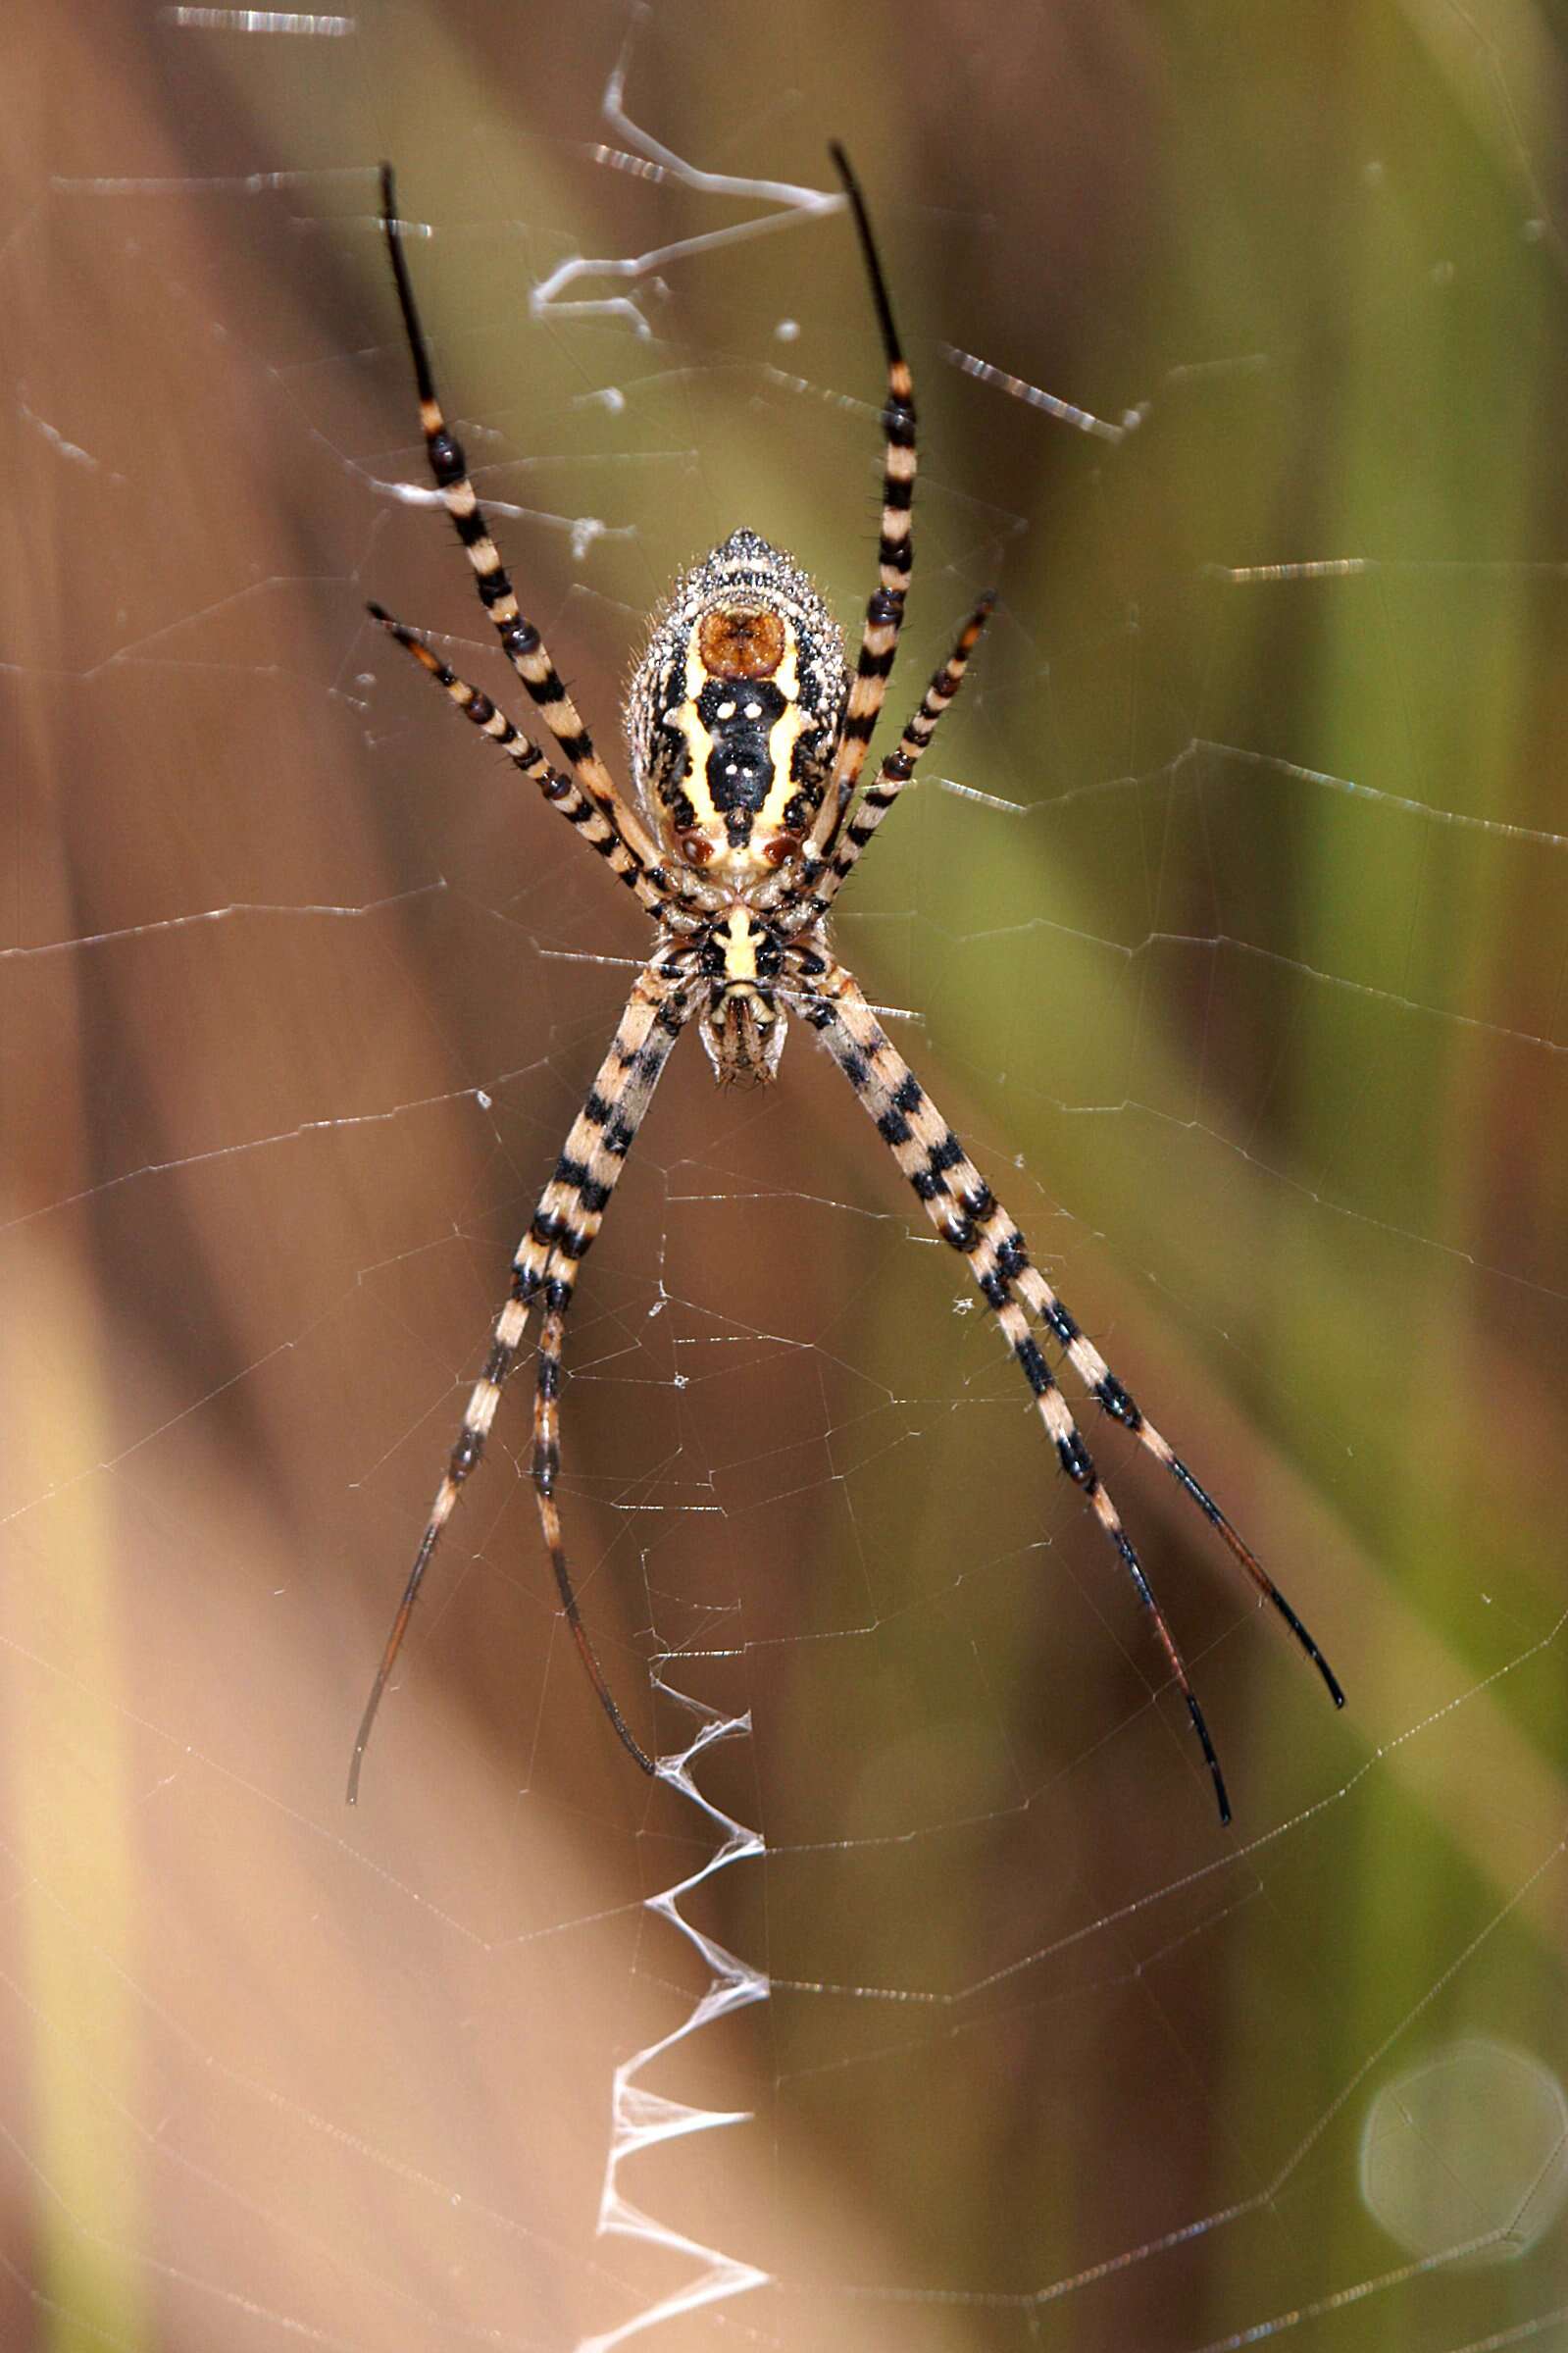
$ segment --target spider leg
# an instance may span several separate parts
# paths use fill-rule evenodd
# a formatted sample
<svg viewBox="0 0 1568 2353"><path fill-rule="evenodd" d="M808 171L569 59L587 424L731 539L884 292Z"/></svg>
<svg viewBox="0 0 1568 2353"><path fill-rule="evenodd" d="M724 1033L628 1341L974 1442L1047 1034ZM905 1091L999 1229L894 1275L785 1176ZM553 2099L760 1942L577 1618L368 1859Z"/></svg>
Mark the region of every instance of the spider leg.
<svg viewBox="0 0 1568 2353"><path fill-rule="evenodd" d="M806 853L796 877L782 895L781 907L803 911L808 922L821 920L875 832L912 775L919 758L929 746L942 716L960 691L970 660L994 607L994 594L983 595L966 623L947 660L933 676L917 709L905 727L895 749L884 760L874 780L862 795L851 819L821 854Z"/></svg>
<svg viewBox="0 0 1568 2353"><path fill-rule="evenodd" d="M1188 1711L1213 1781L1222 1821L1231 1819L1228 1796L1211 1738L1174 1635L1019 1303L1020 1293L1068 1350L1082 1378L1096 1364L1100 1375L1092 1394L1130 1427L1150 1427L1108 1401L1124 1399L1134 1415L1138 1410L1110 1374L1053 1293L1030 1264L1024 1238L879 1024L858 986L842 966L834 966L795 1000L848 1079L943 1239L966 1258L977 1286L993 1312L1028 1381L1062 1468L1085 1495L1148 1611ZM1315 1642L1243 1546L1244 1560L1322 1674L1338 1705L1343 1698ZM1231 1526L1182 1464L1175 1475L1224 1534ZM1154 1432L1156 1458L1175 1468L1178 1458Z"/></svg>
<svg viewBox="0 0 1568 2353"><path fill-rule="evenodd" d="M559 1408L565 1318L572 1295L570 1278L560 1304L547 1309L540 1335L534 1411L531 1471L540 1522L565 1615L580 1657L598 1699L624 1747L645 1773L652 1777L658 1768L629 1727L609 1688L582 1615L571 1575L555 1489L560 1460ZM560 1282L552 1273L551 1292L560 1289Z"/></svg>
<svg viewBox="0 0 1568 2353"><path fill-rule="evenodd" d="M690 1011L689 975L680 950L654 960L638 975L613 1041L514 1257L510 1294L495 1322L489 1356L471 1395L421 1542L389 1631L358 1729L348 1779L347 1802L356 1804L364 1752L430 1560L467 1478L480 1461L499 1405L501 1392L520 1353L532 1302L543 1296L546 1340L541 1340L541 1389L548 1356L558 1380L560 1328L582 1257L597 1234L616 1183L674 1044ZM610 1696L582 1623L561 1552L558 1523L550 1549L569 1621L595 1689L623 1742L645 1772L655 1768L632 1735Z"/></svg>
<svg viewBox="0 0 1568 2353"><path fill-rule="evenodd" d="M842 148L835 143L830 149L854 218L887 363L887 394L883 416L885 439L878 586L867 605L856 671L840 729L833 774L806 847L820 853L836 831L855 787L882 707L896 649L912 570L911 508L917 462L916 420L911 374L900 344L885 279L861 189Z"/></svg>
<svg viewBox="0 0 1568 2353"><path fill-rule="evenodd" d="M957 1147L955 1185L967 1212L975 1218L995 1257L998 1272L1061 1347L1087 1392L1107 1414L1135 1435L1219 1533L1261 1596L1272 1606L1320 1675L1337 1708L1344 1705L1343 1689L1311 1633L1226 1514L1137 1404L1028 1253L1023 1235L999 1203L872 1015L869 1021L884 1050L876 1054L879 1076L888 1071L895 1081L883 1112L905 1118L931 1163L946 1163ZM941 1217L934 1207L930 1212L941 1231Z"/></svg>
<svg viewBox="0 0 1568 2353"><path fill-rule="evenodd" d="M366 609L396 642L405 648L474 725L508 755L522 774L539 786L544 798L557 807L655 917L669 916L679 925L683 916L668 908L669 877L663 865L645 868L612 820L569 778L556 771L486 694L455 674L415 632L371 601Z"/></svg>
<svg viewBox="0 0 1568 2353"><path fill-rule="evenodd" d="M1329 1662L1302 1620L1227 1516L1158 1430L1151 1424L1037 1267L1025 1258L1014 1270L1015 1287L1043 1324L1060 1343L1087 1392L1110 1416L1134 1433L1219 1533L1263 1599L1273 1607L1321 1676L1337 1708L1344 1706L1344 1694Z"/></svg>
<svg viewBox="0 0 1568 2353"><path fill-rule="evenodd" d="M1011 1290L1009 1277L986 1229L997 1203L956 1138L941 1122L942 1143L929 1146L917 1133L911 1116L930 1100L881 1027L851 976L839 965L817 986L824 994L803 999L800 1008L851 1084L944 1240L966 1258L978 1287L994 1314L1036 1399L1037 1407L1063 1470L1085 1496L1150 1614L1174 1680L1181 1691L1210 1774L1222 1824L1232 1819L1227 1789L1209 1729L1174 1634L1077 1427L1074 1416Z"/></svg>
<svg viewBox="0 0 1568 2353"><path fill-rule="evenodd" d="M658 851L638 817L616 788L537 631L521 613L517 597L472 483L462 445L448 428L436 394L429 353L415 302L396 208L394 176L389 163L380 170L382 217L397 295L414 369L423 431L432 477L475 573L479 593L498 633L503 647L568 763L574 779L647 870L659 865ZM683 876L671 881L682 895L698 895Z"/></svg>
<svg viewBox="0 0 1568 2353"><path fill-rule="evenodd" d="M570 1572L555 1489L560 1460L559 1422L564 1330L582 1258L600 1228L605 1206L669 1054L691 1009L691 998L680 994L668 999L628 1064L624 1024L575 1128L531 1229L530 1240L548 1254L535 1393L531 1472L541 1525L564 1611L582 1662L603 1709L624 1747L645 1773L653 1776L657 1766L632 1734L611 1693L582 1619ZM612 1119L600 1127L595 1095L606 1104L617 1082L622 1087Z"/></svg>

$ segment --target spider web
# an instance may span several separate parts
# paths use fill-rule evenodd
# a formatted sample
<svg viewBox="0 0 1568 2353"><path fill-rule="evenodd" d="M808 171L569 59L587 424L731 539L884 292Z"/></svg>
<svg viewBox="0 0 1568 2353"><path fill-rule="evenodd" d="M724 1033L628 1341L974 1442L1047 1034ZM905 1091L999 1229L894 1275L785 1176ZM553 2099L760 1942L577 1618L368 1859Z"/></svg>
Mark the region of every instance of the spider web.
<svg viewBox="0 0 1568 2353"><path fill-rule="evenodd" d="M1565 664L1561 54L1545 16L1429 0L1318 12L1062 7L757 16L696 6L261 12L104 5L25 26L3 219L8 438L5 1407L0 2341L21 2347L703 2346L1493 2348L1568 2333L1564 1897ZM667 1076L574 1308L564 1424L567 1541L612 1687L666 1767L645 1786L610 1738L565 1640L528 1489L526 1372L437 1561L349 1815L340 1796L358 1707L523 1226L612 1029L646 934L634 908L362 619L373 593L493 689L502 673L425 479L375 213L374 165L394 157L438 371L529 606L613 756L619 685L667 578L741 521L790 548L849 619L870 588L879 443L876 333L823 146L844 136L873 199L923 404L917 591L892 705L900 717L982 587L1003 601L964 701L846 896L838 943L1094 1341L1261 1549L1347 1685L1342 1717L1128 1438L1085 1422L1201 1689L1238 1810L1226 1834L1147 1624L1051 1459L1005 1350L832 1067L797 1034L769 1095L719 1096L690 1047Z"/></svg>

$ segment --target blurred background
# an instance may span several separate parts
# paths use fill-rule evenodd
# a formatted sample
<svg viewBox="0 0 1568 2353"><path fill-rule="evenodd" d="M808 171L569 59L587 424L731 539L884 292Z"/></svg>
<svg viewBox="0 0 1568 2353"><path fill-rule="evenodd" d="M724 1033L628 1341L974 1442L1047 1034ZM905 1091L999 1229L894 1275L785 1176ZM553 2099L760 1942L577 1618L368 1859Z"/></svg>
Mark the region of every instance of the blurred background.
<svg viewBox="0 0 1568 2353"><path fill-rule="evenodd" d="M1568 292L1562 240L1563 28L1539 5L1358 0L1290 11L1113 0L858 10L374 1L339 16L113 3L13 18L1 244L3 566L0 2341L8 2348L939 2347L943 2352L1552 2343L1567 2328L1563 1370L1568 1340ZM1015 1368L837 1074L797 1031L770 1094L721 1097L688 1044L676 1058L583 1278L564 1407L566 1520L584 1609L639 1736L677 1752L701 1725L746 1719L694 1767L711 1811L642 1781L610 1736L565 1639L527 1480L528 1370L449 1533L349 1814L342 1790L371 1670L505 1284L509 1256L616 1021L647 932L633 903L364 619L375 595L500 692L508 680L428 484L383 251L375 167L396 160L412 262L448 409L493 508L526 604L618 766L617 711L647 613L680 568L740 522L792 549L854 631L873 573L881 397L875 321L824 148L847 142L873 205L922 404L917 582L893 719L912 703L977 592L1002 601L970 691L846 896L837 940L1091 1337L1261 1551L1335 1662L1342 1716L1178 1493L1097 1416L1087 1433L1185 1648L1228 1772L1227 1833L1147 1620L1055 1469ZM735 1957L770 1982L651 2061L615 2109L616 2070L673 2034ZM760 1840L682 1899L705 1947L648 1901L704 1870L728 1819ZM618 2194L670 2235L596 2228L612 2146Z"/></svg>

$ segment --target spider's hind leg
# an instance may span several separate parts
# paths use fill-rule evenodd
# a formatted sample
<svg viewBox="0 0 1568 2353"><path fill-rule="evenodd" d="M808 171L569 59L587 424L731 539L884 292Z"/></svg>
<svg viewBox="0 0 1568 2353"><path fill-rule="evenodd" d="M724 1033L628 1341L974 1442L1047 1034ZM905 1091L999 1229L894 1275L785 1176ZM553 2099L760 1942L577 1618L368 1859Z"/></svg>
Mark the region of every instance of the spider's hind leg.
<svg viewBox="0 0 1568 2353"><path fill-rule="evenodd" d="M914 774L918 760L930 746L939 723L962 687L969 663L994 607L994 592L986 591L976 604L946 661L931 679L894 750L886 756L847 821L830 835L826 849L807 851L798 876L789 879L781 893L781 904L815 922L826 914L877 829Z"/></svg>
<svg viewBox="0 0 1568 2353"><path fill-rule="evenodd" d="M886 365L886 396L882 416L885 437L882 515L878 553L879 583L866 607L859 650L831 778L807 846L819 854L839 824L860 774L893 665L913 570L911 512L917 465L917 431L912 377L897 332L883 268L862 191L842 148L835 143L830 149L851 210L872 293Z"/></svg>
<svg viewBox="0 0 1568 2353"><path fill-rule="evenodd" d="M645 867L613 821L572 779L559 773L484 691L462 678L437 656L420 634L371 601L366 610L397 644L403 647L472 724L510 758L520 773L537 785L545 800L558 808L655 918L670 912L668 876L662 866Z"/></svg>
<svg viewBox="0 0 1568 2353"><path fill-rule="evenodd" d="M404 246L392 167L384 162L380 169L381 220L416 384L421 424L431 477L473 569L478 593L510 661L555 740L577 785L615 829L642 868L658 864L657 846L631 805L618 791L535 627L525 617L474 486L461 442L449 428L437 394L429 348L419 315Z"/></svg>

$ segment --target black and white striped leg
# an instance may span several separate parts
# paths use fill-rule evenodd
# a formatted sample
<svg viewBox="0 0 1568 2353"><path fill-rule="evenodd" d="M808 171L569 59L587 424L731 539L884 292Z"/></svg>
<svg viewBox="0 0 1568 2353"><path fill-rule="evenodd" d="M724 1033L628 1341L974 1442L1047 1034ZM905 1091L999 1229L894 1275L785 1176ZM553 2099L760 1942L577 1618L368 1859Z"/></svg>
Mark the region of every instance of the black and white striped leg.
<svg viewBox="0 0 1568 2353"><path fill-rule="evenodd" d="M514 1258L510 1295L494 1325L490 1354L471 1395L367 1700L354 1746L347 1787L348 1804L356 1804L364 1753L430 1560L466 1481L481 1459L500 1403L501 1392L522 1348L531 1307L541 1294L547 1327L553 1323L553 1361L559 1371L559 1325L573 1293L581 1261L599 1230L605 1210L670 1051L690 1011L689 975L678 946L653 961L638 975L616 1034ZM572 1597L557 1522L553 1539L547 1519L546 1533L572 1630L595 1688L621 1738L645 1771L654 1766L630 1733L608 1692Z"/></svg>
<svg viewBox="0 0 1568 2353"><path fill-rule="evenodd" d="M1135 1423L1110 1401L1130 1398L1114 1380L1029 1260L1025 1239L879 1024L853 978L835 966L816 984L816 994L795 999L853 1087L942 1238L966 1259L978 1288L990 1306L1032 1390L1062 1468L1085 1495L1147 1609L1210 1771L1222 1821L1231 1819L1229 1800L1213 1743L1174 1635L1025 1314L1022 1297L1063 1344L1082 1376L1092 1361L1100 1366L1095 1398L1131 1428L1148 1428L1140 1415ZM1321 1673L1338 1705L1343 1703L1339 1684L1302 1623L1259 1567L1256 1577ZM1176 1475L1224 1534L1231 1526L1182 1464ZM1157 1458L1174 1466L1178 1460L1155 1432Z"/></svg>
<svg viewBox="0 0 1568 2353"><path fill-rule="evenodd" d="M822 854L805 853L798 871L780 895L782 908L806 910L808 921L821 920L882 821L915 772L917 762L932 742L940 720L960 691L972 655L993 609L994 596L987 591L971 614L947 661L934 675L915 713L907 723L895 749L886 757L856 807L853 816Z"/></svg>
<svg viewBox="0 0 1568 2353"><path fill-rule="evenodd" d="M623 1746L645 1773L652 1776L658 1768L632 1731L610 1690L582 1614L570 1571L555 1487L560 1464L559 1397L562 1374L561 1359L568 1297L547 1312L541 1328L535 1397L531 1472L541 1526L565 1615L580 1658L603 1709Z"/></svg>
<svg viewBox="0 0 1568 2353"><path fill-rule="evenodd" d="M886 359L887 390L883 419L885 439L878 586L867 605L857 664L841 727L832 777L807 846L820 853L836 832L855 788L884 700L896 650L912 570L911 509L917 465L916 419L911 373L901 347L863 194L841 146L831 148L856 226Z"/></svg>
<svg viewBox="0 0 1568 2353"><path fill-rule="evenodd" d="M462 679L432 651L420 635L371 601L366 609L396 642L405 648L472 724L496 744L599 853L652 916L682 922L680 908L668 909L669 878L662 864L646 870L609 817L572 780L555 770L483 691Z"/></svg>
<svg viewBox="0 0 1568 2353"><path fill-rule="evenodd" d="M543 1534L569 1628L589 1680L620 1741L642 1770L652 1776L656 1765L632 1734L611 1693L582 1616L571 1575L555 1490L560 1463L560 1400L565 1324L582 1257L597 1234L608 1199L691 1003L684 996L669 998L626 1062L627 1047L619 1037L572 1134L552 1184L560 1189L552 1202L548 1190L530 1238L550 1253L536 1376L531 1472ZM599 1116L610 1107L617 1083L621 1090L608 1118Z"/></svg>
<svg viewBox="0 0 1568 2353"><path fill-rule="evenodd" d="M400 309L414 369L422 424L431 475L474 571L479 592L511 662L557 742L577 784L612 825L645 869L658 864L658 852L642 822L616 788L536 630L524 616L475 489L461 443L448 428L440 406L404 252L392 168L383 163L380 174L382 218ZM684 895L696 895L683 876L674 886Z"/></svg>
<svg viewBox="0 0 1568 2353"><path fill-rule="evenodd" d="M1082 1384L1100 1409L1135 1435L1214 1527L1261 1596L1272 1607L1318 1672L1337 1708L1344 1707L1343 1690L1313 1635L1228 1517L1142 1411L1029 1255L1025 1238L967 1155L958 1140L866 1007L866 1019L881 1044L872 1060L877 1073L895 1072L895 1086L885 1110L906 1122L927 1158L926 1169L949 1170L948 1185L978 1227L1004 1282L1062 1349ZM941 1202L940 1193L926 1193L922 1176L922 1199ZM942 1217L933 1208L934 1220L942 1231Z"/></svg>
<svg viewBox="0 0 1568 2353"><path fill-rule="evenodd" d="M1150 1422L1037 1267L1026 1260L1018 1265L1014 1279L1018 1292L1064 1350L1077 1374L1102 1410L1130 1431L1170 1474L1220 1535L1260 1595L1278 1613L1306 1657L1312 1662L1337 1707L1344 1707L1344 1694L1335 1673L1309 1630L1228 1517L1157 1429Z"/></svg>

